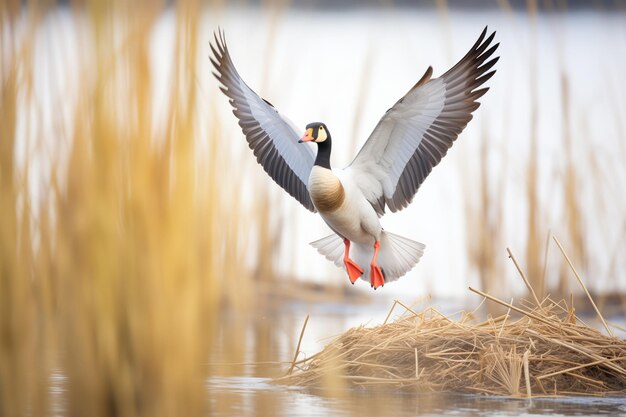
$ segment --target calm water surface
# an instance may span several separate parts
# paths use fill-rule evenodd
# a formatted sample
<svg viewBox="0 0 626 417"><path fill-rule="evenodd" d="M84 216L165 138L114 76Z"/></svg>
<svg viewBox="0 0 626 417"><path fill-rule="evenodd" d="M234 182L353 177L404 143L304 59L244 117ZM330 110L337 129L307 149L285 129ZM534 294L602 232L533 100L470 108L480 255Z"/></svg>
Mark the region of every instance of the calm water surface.
<svg viewBox="0 0 626 417"><path fill-rule="evenodd" d="M587 416L626 415L626 400L619 398L600 398L537 399L529 400L508 399L463 395L441 395L425 394L413 395L405 393L385 393L359 389L349 390L339 397L327 396L324 392L312 393L297 387L286 387L273 385L269 379L249 377L215 377L208 380L207 386L215 395L211 400L211 415L218 416L374 416L440 416L444 415L465 416Z"/></svg>
<svg viewBox="0 0 626 417"><path fill-rule="evenodd" d="M447 415L468 416L531 416L540 415L573 416L626 415L626 398L570 398L525 400L465 395L410 394L406 392L384 391L369 389L347 389L340 393L274 385L270 377L283 375L292 358L304 318L310 313L309 323L302 341L301 351L307 356L318 352L330 338L356 325L381 323L387 315L390 304L378 303L379 307L323 304L296 304L280 309L280 313L257 314L245 324L241 317L225 317L221 343L221 358L233 357L233 347L228 340L235 340L247 350L240 358L244 364L224 365L213 362L213 376L207 380L211 415L220 416L435 416ZM438 309L446 314L452 314L462 308L448 304L434 304ZM254 365L250 362L284 361L283 365L269 363ZM254 340L245 337L257 337L255 347ZM230 332L236 332L239 336L233 336ZM257 345L260 339L262 346ZM426 305L415 308L422 309Z"/></svg>
<svg viewBox="0 0 626 417"><path fill-rule="evenodd" d="M415 394L395 391L357 388L340 391L309 390L301 387L277 385L272 383L272 378L283 375L292 359L304 319L308 313L310 317L300 349L303 355L309 356L317 352L333 337L356 325L381 323L387 315L390 304L378 303L379 308L371 305L353 306L326 303L312 304L295 303L269 311L254 311L247 315L223 314L213 350L207 364L211 376L206 381L209 416L231 417L262 416L391 416L395 417L412 416L545 416L626 416L626 398L600 398L514 399L466 395L434 394ZM52 373L50 392L55 416L65 416L66 377L61 369ZM461 309L450 305L433 305L444 313L451 314ZM426 306L417 305L418 311Z"/></svg>

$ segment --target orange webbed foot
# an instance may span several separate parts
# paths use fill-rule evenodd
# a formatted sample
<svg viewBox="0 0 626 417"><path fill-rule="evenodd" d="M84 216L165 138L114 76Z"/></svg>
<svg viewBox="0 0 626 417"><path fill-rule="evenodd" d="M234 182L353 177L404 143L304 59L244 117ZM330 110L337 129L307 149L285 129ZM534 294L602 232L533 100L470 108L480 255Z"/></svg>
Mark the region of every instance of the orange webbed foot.
<svg viewBox="0 0 626 417"><path fill-rule="evenodd" d="M357 281L359 277L361 277L364 271L363 270L360 266L350 259L349 258L345 260L344 259L344 263L349 276L350 282L353 284Z"/></svg>
<svg viewBox="0 0 626 417"><path fill-rule="evenodd" d="M370 267L370 278L371 286L375 289L384 286L385 283L384 274L379 266L375 264L371 264Z"/></svg>
<svg viewBox="0 0 626 417"><path fill-rule="evenodd" d="M344 263L349 276L350 281L353 285L359 277L364 273L363 269L357 264L349 258L350 241L348 239L344 239L345 250L344 259Z"/></svg>

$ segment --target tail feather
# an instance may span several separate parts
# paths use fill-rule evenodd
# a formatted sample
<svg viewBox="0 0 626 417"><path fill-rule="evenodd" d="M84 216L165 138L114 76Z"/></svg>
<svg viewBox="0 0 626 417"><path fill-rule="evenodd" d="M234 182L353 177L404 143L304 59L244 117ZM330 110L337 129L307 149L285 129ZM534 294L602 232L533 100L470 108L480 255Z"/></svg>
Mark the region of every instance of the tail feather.
<svg viewBox="0 0 626 417"><path fill-rule="evenodd" d="M344 251L343 241L341 237L334 233L316 241L310 243L315 249L327 259L332 262L338 267L344 267L343 261Z"/></svg>
<svg viewBox="0 0 626 417"><path fill-rule="evenodd" d="M419 261L424 252L425 245L421 243L389 232L383 231L381 238L381 246L378 259L379 264L384 271L386 282L394 281L403 276L415 266Z"/></svg>
<svg viewBox="0 0 626 417"><path fill-rule="evenodd" d="M407 238L389 232L382 231L380 250L377 261L384 273L386 282L394 281L406 274L418 263L425 249L425 245ZM345 269L343 261L344 253L344 247L342 238L335 234L328 236L311 243L314 248L327 259L332 262L338 267ZM370 263L374 253L373 245L365 245L352 242L350 253L350 257L354 260L364 269L363 280L370 282Z"/></svg>

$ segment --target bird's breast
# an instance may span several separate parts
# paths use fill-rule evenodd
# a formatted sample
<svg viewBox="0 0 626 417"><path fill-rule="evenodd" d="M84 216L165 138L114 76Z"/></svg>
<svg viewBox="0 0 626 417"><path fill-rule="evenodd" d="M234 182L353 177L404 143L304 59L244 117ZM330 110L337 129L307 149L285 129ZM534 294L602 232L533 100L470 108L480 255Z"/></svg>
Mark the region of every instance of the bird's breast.
<svg viewBox="0 0 626 417"><path fill-rule="evenodd" d="M331 212L340 208L344 202L345 198L345 190L339 178L329 169L315 165L312 170L309 178L309 182L308 186L311 199L318 211L323 212Z"/></svg>

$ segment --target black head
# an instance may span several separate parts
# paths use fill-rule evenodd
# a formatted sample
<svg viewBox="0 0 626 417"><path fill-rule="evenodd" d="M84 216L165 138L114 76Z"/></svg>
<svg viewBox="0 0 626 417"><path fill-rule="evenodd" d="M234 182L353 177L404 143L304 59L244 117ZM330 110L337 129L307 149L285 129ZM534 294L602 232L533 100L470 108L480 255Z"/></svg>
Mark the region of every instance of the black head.
<svg viewBox="0 0 626 417"><path fill-rule="evenodd" d="M305 142L309 142L322 143L327 141L330 142L331 138L330 133L327 128L325 124L320 122L315 122L307 125L305 133L299 141L300 143Z"/></svg>

